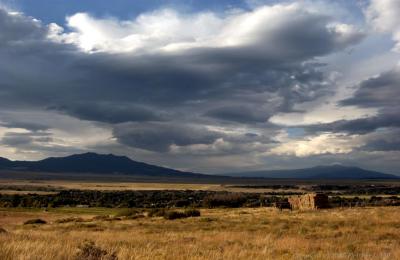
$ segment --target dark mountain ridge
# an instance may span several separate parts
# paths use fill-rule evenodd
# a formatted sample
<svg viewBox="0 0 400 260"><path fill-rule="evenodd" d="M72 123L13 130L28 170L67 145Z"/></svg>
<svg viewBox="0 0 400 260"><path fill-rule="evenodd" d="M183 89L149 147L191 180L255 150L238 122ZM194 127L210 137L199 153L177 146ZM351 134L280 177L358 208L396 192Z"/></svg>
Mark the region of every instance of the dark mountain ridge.
<svg viewBox="0 0 400 260"><path fill-rule="evenodd" d="M244 179L264 178L267 179L319 179L323 180L336 179L396 179L400 178L399 176L373 171L366 170L361 168L338 165L322 166L318 166L310 168L289 170L272 170L235 173L227 173L222 176L202 174L182 171L135 161L125 156L118 156L111 154L83 153L85 154L77 154L64 157L52 157L37 161L13 161L0 157L0 170L51 173L69 174L72 173L82 173L108 175L115 175L119 174L129 176L161 177L166 178L199 178L228 179L231 177L236 177Z"/></svg>
<svg viewBox="0 0 400 260"><path fill-rule="evenodd" d="M0 169L8 170L42 172L63 173L84 173L107 174L125 174L130 175L176 177L211 177L206 175L176 170L135 161L125 156L119 156L108 154L85 153L83 154L77 154L65 157L52 157L37 161L11 161L4 158L0 158Z"/></svg>
<svg viewBox="0 0 400 260"><path fill-rule="evenodd" d="M366 170L358 167L354 167L339 165L329 165L325 166L318 166L310 168L299 169L285 170L272 170L258 171L235 173L228 173L223 175L229 176L240 177L262 178L285 179L396 179L400 178L400 177L395 175L383 173L375 171Z"/></svg>

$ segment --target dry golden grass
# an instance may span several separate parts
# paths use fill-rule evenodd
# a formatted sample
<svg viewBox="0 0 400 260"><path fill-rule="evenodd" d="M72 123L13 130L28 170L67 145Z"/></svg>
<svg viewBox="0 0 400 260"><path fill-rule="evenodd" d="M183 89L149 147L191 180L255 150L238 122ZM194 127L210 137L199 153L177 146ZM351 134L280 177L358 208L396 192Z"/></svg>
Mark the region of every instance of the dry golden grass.
<svg viewBox="0 0 400 260"><path fill-rule="evenodd" d="M9 232L0 234L0 259L74 259L85 240L93 241L96 245L108 252L116 252L119 259L325 259L363 259L367 260L384 259L400 259L400 208L388 207L386 208L368 208L336 209L320 211L300 212L279 211L269 208L247 209L217 209L213 210L203 209L201 217L170 221L159 218L142 218L134 220L77 222L59 224L55 221L61 218L77 216L88 219L101 210L84 212L81 208L80 214L56 212L0 211L0 225ZM45 225L21 225L24 221L31 218L42 218L50 223ZM111 214L113 210L104 210L103 213Z"/></svg>
<svg viewBox="0 0 400 260"><path fill-rule="evenodd" d="M223 186L218 184L193 184L181 183L183 184L175 183L158 183L150 182L152 183L130 182L106 182L84 181L62 180L42 180L38 181L22 180L16 180L0 179L0 185L13 186L18 186L31 187L33 191L36 187L43 187L61 189L68 189L91 190L105 190L103 191L112 190L182 190L219 190L223 188Z"/></svg>
<svg viewBox="0 0 400 260"><path fill-rule="evenodd" d="M157 183L151 182L147 183L143 182L104 182L84 181L62 180L34 180L36 181L28 180L16 180L0 179L0 186L17 186L24 187L24 191L6 190L0 190L0 194L24 194L28 193L45 194L51 194L51 192L46 192L36 191L34 190L40 187L59 189L95 190L108 191L139 190L194 190L219 191L242 192L273 192L283 191L288 192L292 191L296 192L297 190L286 189L252 188L245 188L235 187L231 185L213 184L189 183Z"/></svg>

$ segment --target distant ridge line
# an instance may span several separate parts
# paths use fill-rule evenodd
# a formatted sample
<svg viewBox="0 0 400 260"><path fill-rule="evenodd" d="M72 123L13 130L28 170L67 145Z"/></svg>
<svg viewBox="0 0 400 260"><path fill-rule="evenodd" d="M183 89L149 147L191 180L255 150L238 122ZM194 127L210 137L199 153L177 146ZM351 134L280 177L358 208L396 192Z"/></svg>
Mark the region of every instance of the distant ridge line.
<svg viewBox="0 0 400 260"><path fill-rule="evenodd" d="M287 170L274 170L256 171L236 173L229 173L218 175L211 175L182 171L135 161L125 156L119 156L111 154L100 154L90 152L81 154L75 154L63 157L50 157L42 160L34 161L14 161L0 157L0 170L58 173L62 174L71 173L84 173L108 175L113 175L120 174L128 176L156 177L171 178L198 178L203 179L207 178L218 179L230 179L233 177L236 179L252 179L256 178L271 179L316 179L327 180L331 179L335 180L342 179L399 179L400 176L362 169L362 168L339 165L317 166L311 168Z"/></svg>

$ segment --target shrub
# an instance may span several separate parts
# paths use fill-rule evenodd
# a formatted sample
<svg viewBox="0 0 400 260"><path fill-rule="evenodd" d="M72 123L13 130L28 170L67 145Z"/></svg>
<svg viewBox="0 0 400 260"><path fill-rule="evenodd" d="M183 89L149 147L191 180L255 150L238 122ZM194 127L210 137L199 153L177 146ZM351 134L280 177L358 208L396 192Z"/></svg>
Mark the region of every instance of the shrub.
<svg viewBox="0 0 400 260"><path fill-rule="evenodd" d="M110 221L121 220L121 218L117 217L107 216L109 215L97 215L99 216L95 216L91 219L94 221Z"/></svg>
<svg viewBox="0 0 400 260"><path fill-rule="evenodd" d="M40 219L31 219L26 221L25 220L24 225L37 224L46 224L48 223L44 220Z"/></svg>
<svg viewBox="0 0 400 260"><path fill-rule="evenodd" d="M84 222L88 221L79 217L71 217L69 218L65 218L56 220L55 222L58 223L62 224L63 223L78 222Z"/></svg>
<svg viewBox="0 0 400 260"><path fill-rule="evenodd" d="M132 219L130 220L136 219L143 218L147 217L143 214L136 214L138 215L135 215L131 216L125 218L127 219Z"/></svg>
<svg viewBox="0 0 400 260"><path fill-rule="evenodd" d="M201 214L199 210L193 209L187 209L189 210L185 210L185 212L184 212L187 217L199 217Z"/></svg>
<svg viewBox="0 0 400 260"><path fill-rule="evenodd" d="M0 227L0 234L7 234L8 233L5 229Z"/></svg>
<svg viewBox="0 0 400 260"><path fill-rule="evenodd" d="M241 194L230 193L227 193L223 194L219 194L209 195L204 198L203 203L204 206L209 208L220 207L231 207L233 208L240 207L246 202L246 198L245 196Z"/></svg>
<svg viewBox="0 0 400 260"><path fill-rule="evenodd" d="M183 218L196 217L200 216L201 215L199 210L194 209L190 209L188 210L183 211L185 212L177 211L167 211L165 212L163 217L166 219L171 220Z"/></svg>
<svg viewBox="0 0 400 260"><path fill-rule="evenodd" d="M212 222L218 220L216 218L204 217L206 218L202 218L201 217L200 222Z"/></svg>
<svg viewBox="0 0 400 260"><path fill-rule="evenodd" d="M86 241L84 244L79 247L79 251L75 258L75 260L116 260L118 259L115 252L110 253L103 249L95 245L95 243L91 241Z"/></svg>
<svg viewBox="0 0 400 260"><path fill-rule="evenodd" d="M120 210L116 215L116 217L131 217L139 214L140 212L136 209L122 209L124 210Z"/></svg>
<svg viewBox="0 0 400 260"><path fill-rule="evenodd" d="M161 208L162 209L157 208L156 209L152 209L148 211L148 216L151 217L163 217L165 215L166 211L165 209Z"/></svg>
<svg viewBox="0 0 400 260"><path fill-rule="evenodd" d="M172 211L167 211L166 213L165 211L164 218L166 219L171 220L183 218L186 218L187 216L184 212Z"/></svg>
<svg viewBox="0 0 400 260"><path fill-rule="evenodd" d="M174 206L177 207L186 207L190 205L191 203L191 201L190 200L182 199L180 200L178 200L174 202Z"/></svg>

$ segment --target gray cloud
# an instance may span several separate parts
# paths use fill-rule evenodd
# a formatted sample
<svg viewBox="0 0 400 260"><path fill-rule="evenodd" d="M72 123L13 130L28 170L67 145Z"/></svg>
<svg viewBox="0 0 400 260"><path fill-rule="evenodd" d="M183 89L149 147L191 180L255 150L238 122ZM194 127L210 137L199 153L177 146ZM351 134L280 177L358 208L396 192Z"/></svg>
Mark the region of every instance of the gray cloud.
<svg viewBox="0 0 400 260"><path fill-rule="evenodd" d="M118 139L120 143L130 146L143 149L160 152L164 152L169 151L171 145L185 146L195 144L211 144L218 138L224 135L214 131L207 130L205 127L183 125L170 123L149 123L143 124L127 123L118 125L114 129L114 136Z"/></svg>
<svg viewBox="0 0 400 260"><path fill-rule="evenodd" d="M368 151L400 151L400 128L389 128L391 129L387 129L379 131L378 131L366 137L366 145L360 148L363 150Z"/></svg>
<svg viewBox="0 0 400 260"><path fill-rule="evenodd" d="M306 126L305 127L309 132L313 132L317 131L322 132L346 132L352 134L365 134L376 130L383 127L400 127L400 118L397 113L384 113L373 117L363 118L351 120L344 120L336 121L331 123Z"/></svg>
<svg viewBox="0 0 400 260"><path fill-rule="evenodd" d="M34 139L31 136L27 135L23 135L15 133L7 133L1 140L1 144L12 147L17 147L31 144L32 143Z"/></svg>
<svg viewBox="0 0 400 260"><path fill-rule="evenodd" d="M354 119L355 120L341 120L325 124L318 124L304 127L308 130L308 132L322 131L337 132L346 132L352 134L365 134L373 132L381 128L396 128L400 127L400 105L399 101L400 91L400 71L398 67L390 71L386 72L379 75L365 80L356 86L357 89L352 97L341 101L338 105L345 106L356 106L364 108L373 108L377 109L377 115L370 117Z"/></svg>
<svg viewBox="0 0 400 260"><path fill-rule="evenodd" d="M152 120L156 119L160 108L167 106L168 110L173 112L188 102L203 102L205 107L211 104L218 104L222 99L228 101L233 97L244 94L277 93L283 98L284 107L288 109L295 103L313 99L321 93L326 93L325 77L315 64L304 62L317 56L331 53L359 41L361 36L356 34L354 39L342 42L337 39L341 36L327 28L328 19L312 13L304 13L296 17L285 17L273 29L259 32L261 38L248 45L241 47L207 48L196 48L176 53L157 53L140 55L96 53L89 55L82 52L72 45L54 43L47 39L47 30L44 26L21 15L10 15L0 9L2 31L4 36L1 43L4 47L0 52L1 60L6 61L0 64L0 74L2 78L0 96L3 105L16 105L60 108L65 112L82 119L112 123ZM30 34L12 32L28 30ZM105 107L111 100L115 105ZM278 111L283 106L270 108ZM123 107L130 103L135 105Z"/></svg>
<svg viewBox="0 0 400 260"><path fill-rule="evenodd" d="M52 141L51 134L46 132L26 132L22 133L18 132L8 132L0 139L0 143L6 146L13 147L23 147L32 145L35 142L44 143L48 143Z"/></svg>
<svg viewBox="0 0 400 260"><path fill-rule="evenodd" d="M361 107L374 107L383 108L399 107L400 85L400 68L396 68L388 72L383 73L375 77L366 80L360 83L357 90L354 95L354 96L341 102L342 105L353 105Z"/></svg>
<svg viewBox="0 0 400 260"><path fill-rule="evenodd" d="M18 121L10 121L12 122L8 122L0 123L0 127L1 126L8 128L18 128L25 129L31 131L42 131L49 130L50 128L49 126L39 123L28 122Z"/></svg>
<svg viewBox="0 0 400 260"><path fill-rule="evenodd" d="M218 119L242 123L263 123L267 122L267 121L270 116L268 111L263 111L255 107L245 106L224 106L226 107L221 107L210 110L205 113L206 116Z"/></svg>
<svg viewBox="0 0 400 260"><path fill-rule="evenodd" d="M219 46L199 46L172 52L151 51L138 53L113 53L103 52L85 53L75 44L59 43L50 40L48 27L21 14L12 15L0 9L0 108L47 111L66 114L78 119L105 123L111 130L118 143L129 147L164 153L171 152L171 146L211 145L220 138L226 143L216 148L215 154L228 154L235 150L240 152L263 151L273 142L268 134L234 134L235 127L256 128L261 132L266 129L276 129L266 122L269 117L279 112L293 111L296 104L314 100L331 92L334 85L323 68L324 64L316 62L316 58L334 53L360 42L364 35L356 31L346 34L333 26L333 18L304 10L296 14L282 15L275 22L263 21L249 37L250 41L235 45ZM51 149L63 151L57 145L38 147L40 143L52 142L52 138L40 137L4 136L2 143L9 145L18 145L33 149ZM45 131L51 129L44 125L19 122L10 120L3 125L7 127L17 126L33 131ZM202 126L227 127L232 131L221 132Z"/></svg>
<svg viewBox="0 0 400 260"><path fill-rule="evenodd" d="M382 139L380 140L375 140L370 142L362 148L365 150L370 151L400 151L400 141L399 139L395 139L387 140Z"/></svg>
<svg viewBox="0 0 400 260"><path fill-rule="evenodd" d="M81 149L68 145L62 145L53 143L54 139L51 133L45 132L26 132L22 133L18 132L6 132L0 140L0 144L6 147L10 147L16 149L19 153L23 154L27 152L28 154L33 151L37 153L47 153L64 155L86 151L85 149Z"/></svg>
<svg viewBox="0 0 400 260"><path fill-rule="evenodd" d="M166 114L159 111L154 111L145 107L127 103L109 102L89 102L91 103L85 102L87 103L76 104L72 103L61 107L52 107L48 109L53 110L57 110L62 112L66 111L65 112L70 115L84 120L93 121L98 121L113 124L117 123L121 123L131 121L131 122L152 121L163 121Z"/></svg>

